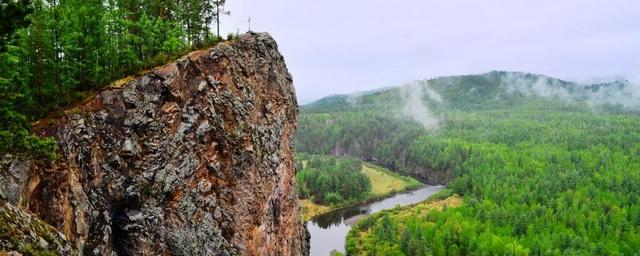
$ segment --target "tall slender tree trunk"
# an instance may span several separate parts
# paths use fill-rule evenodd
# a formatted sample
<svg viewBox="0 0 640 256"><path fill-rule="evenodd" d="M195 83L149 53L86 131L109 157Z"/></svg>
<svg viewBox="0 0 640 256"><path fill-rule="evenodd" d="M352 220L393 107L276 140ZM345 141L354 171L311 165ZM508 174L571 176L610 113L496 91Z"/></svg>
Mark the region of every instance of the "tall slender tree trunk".
<svg viewBox="0 0 640 256"><path fill-rule="evenodd" d="M220 37L220 11L219 13L220 4L219 0L217 0L216 3L216 17L217 35L219 39Z"/></svg>
<svg viewBox="0 0 640 256"><path fill-rule="evenodd" d="M54 61L55 69L55 82L57 90L59 95L64 95L63 93L61 81L61 72L60 68L61 64L60 53L60 46L59 37L60 39L59 31L56 30L54 33L54 57L55 63Z"/></svg>

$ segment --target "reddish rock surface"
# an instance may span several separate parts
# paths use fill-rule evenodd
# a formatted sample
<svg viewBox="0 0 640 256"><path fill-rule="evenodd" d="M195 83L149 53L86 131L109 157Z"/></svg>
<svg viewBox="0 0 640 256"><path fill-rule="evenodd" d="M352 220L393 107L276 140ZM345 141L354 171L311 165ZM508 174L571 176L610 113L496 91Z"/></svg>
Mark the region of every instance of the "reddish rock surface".
<svg viewBox="0 0 640 256"><path fill-rule="evenodd" d="M0 167L3 176L14 173L11 179L0 180L0 197L31 212L60 231L85 255L249 255L303 255L308 253L308 236L300 217L297 202L292 142L296 127L297 105L291 77L273 39L267 34L250 33L230 42L224 42L211 49L193 52L173 63L160 67L117 88L105 89L84 104L68 111L60 118L39 126L41 135L52 136L59 142L59 159L47 167L21 161L5 160Z"/></svg>

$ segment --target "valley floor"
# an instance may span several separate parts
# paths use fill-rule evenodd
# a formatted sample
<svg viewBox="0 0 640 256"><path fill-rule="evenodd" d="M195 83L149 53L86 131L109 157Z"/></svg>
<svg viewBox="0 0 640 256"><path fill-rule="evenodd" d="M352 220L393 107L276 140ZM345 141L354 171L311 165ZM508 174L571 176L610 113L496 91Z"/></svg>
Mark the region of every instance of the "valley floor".
<svg viewBox="0 0 640 256"><path fill-rule="evenodd" d="M363 200L348 202L344 204L333 206L322 205L313 203L312 201L307 199L299 200L299 203L301 207L301 214L304 221L308 221L316 216L336 210L365 202L374 201L380 199L385 198L397 193L407 191L418 188L423 185L416 180L410 177L400 175L382 167L368 163L362 163L362 171L369 179L371 183L371 193Z"/></svg>

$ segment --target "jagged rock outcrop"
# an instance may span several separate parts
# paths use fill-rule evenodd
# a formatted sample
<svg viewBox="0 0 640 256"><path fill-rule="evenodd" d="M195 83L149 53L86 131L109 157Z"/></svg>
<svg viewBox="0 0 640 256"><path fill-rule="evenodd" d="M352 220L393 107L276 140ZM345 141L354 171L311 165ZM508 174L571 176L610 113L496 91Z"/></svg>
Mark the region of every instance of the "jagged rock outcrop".
<svg viewBox="0 0 640 256"><path fill-rule="evenodd" d="M273 39L267 34L250 33L232 41L220 43L212 49L193 52L173 63L160 67L117 88L105 89L80 106L66 112L61 118L40 124L38 130L41 135L55 137L59 143L59 159L50 165L44 166L8 159L4 159L0 172L13 174L0 182L0 197L32 212L64 234L84 255L302 255L308 252L307 232L300 219L296 199L292 139L296 127L297 105L291 77Z"/></svg>

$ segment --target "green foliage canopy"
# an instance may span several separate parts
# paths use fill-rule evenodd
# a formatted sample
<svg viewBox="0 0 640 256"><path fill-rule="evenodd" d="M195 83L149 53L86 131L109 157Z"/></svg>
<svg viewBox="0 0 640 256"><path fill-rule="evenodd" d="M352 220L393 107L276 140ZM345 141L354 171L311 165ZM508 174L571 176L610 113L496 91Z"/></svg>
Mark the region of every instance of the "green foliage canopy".
<svg viewBox="0 0 640 256"><path fill-rule="evenodd" d="M211 32L210 25L216 18L225 1L203 0L49 0L0 0L0 77L0 111L2 123L1 130L0 153L28 153L33 150L33 156L53 156L49 153L35 151L53 150L51 140L40 140L30 133L30 123L60 108L83 99L88 91L99 88L117 79L169 61L193 49L212 45L221 40Z"/></svg>
<svg viewBox="0 0 640 256"><path fill-rule="evenodd" d="M361 172L362 164L360 161L343 159L325 156L306 156L298 162L304 161L306 166L298 171L296 175L298 186L298 196L303 199L309 198L316 203L322 204L337 205L346 202L365 198L371 191L371 185L367 176ZM298 164L299 167L304 164Z"/></svg>

